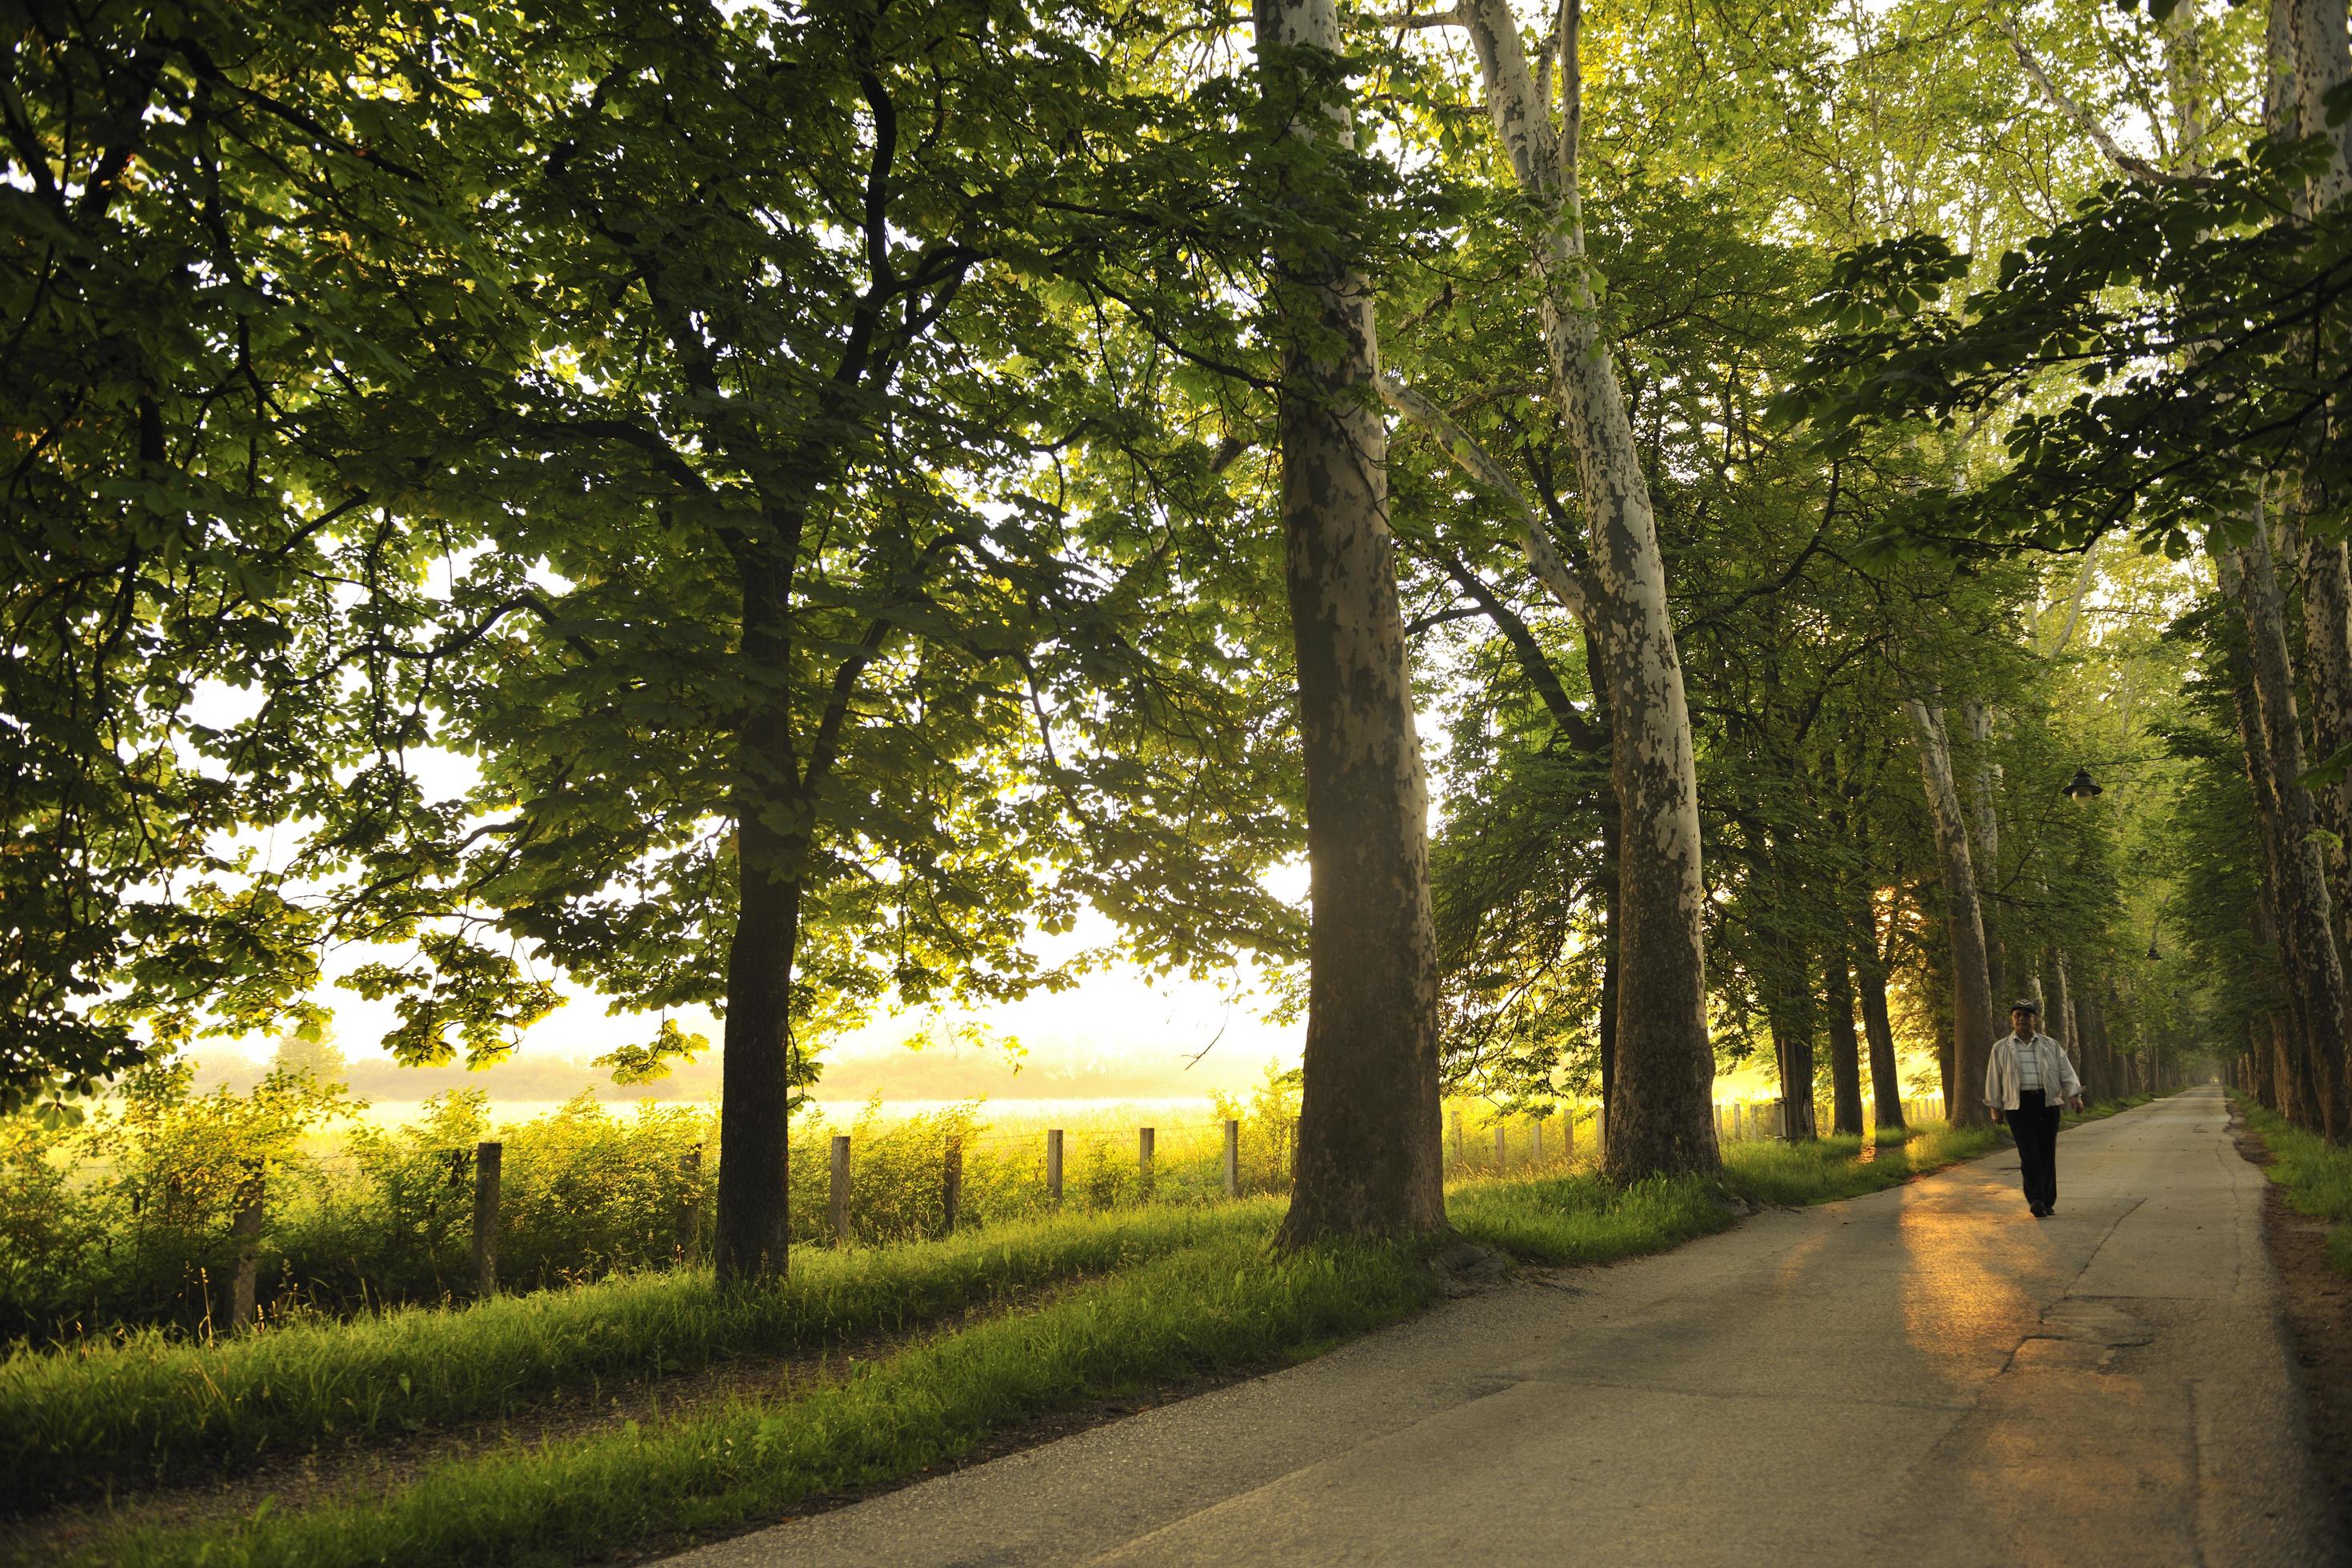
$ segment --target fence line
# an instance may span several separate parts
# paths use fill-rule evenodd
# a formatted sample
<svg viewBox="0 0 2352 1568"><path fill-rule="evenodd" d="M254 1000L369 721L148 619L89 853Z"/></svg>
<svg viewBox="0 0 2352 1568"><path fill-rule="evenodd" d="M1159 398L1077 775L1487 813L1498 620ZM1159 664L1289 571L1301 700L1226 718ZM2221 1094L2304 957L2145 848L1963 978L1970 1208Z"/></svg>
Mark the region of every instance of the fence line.
<svg viewBox="0 0 2352 1568"><path fill-rule="evenodd" d="M945 1235L976 1223L1065 1207L1227 1201L1286 1192L1296 1181L1298 1121L1282 1116L993 1132L922 1119L876 1132L866 1128L795 1140L791 1176L793 1243L837 1246ZM675 1207L662 1195L615 1241L590 1240L576 1267L547 1244L576 1245L563 1227L542 1234L536 1219L509 1237L500 1206L520 1170L529 1213L542 1214L568 1166L535 1176L526 1143L524 1163L509 1171L503 1142L486 1139L468 1147L404 1146L397 1155L427 1172L453 1225L457 1268L442 1274L431 1240L397 1245L422 1247L436 1279L463 1281L467 1187L471 1186L470 1293L478 1300L499 1292L501 1239L522 1238L522 1284L580 1277L575 1268L653 1267L703 1256L710 1191L703 1142L662 1156L640 1198L675 1181ZM1565 1105L1538 1113L1481 1116L1483 1140L1470 1137L1465 1106L1448 1105L1440 1152L1448 1178L1562 1172L1593 1166L1604 1153L1606 1127L1597 1107ZM216 1281L227 1264L226 1320L236 1328L257 1321L257 1278L267 1218L307 1191L331 1206L349 1202L347 1187L265 1181L257 1164L231 1199L226 1241L210 1241ZM1731 1101L1712 1106L1716 1133L1724 1143L1780 1137L1786 1120L1781 1101ZM294 1255L272 1240L273 1302L290 1300L310 1276L294 1274ZM298 1164L350 1171L370 1163L356 1152L306 1156ZM1903 1112L1914 1123L1937 1114L1935 1101L1906 1099ZM224 1237L214 1216L189 1232Z"/></svg>

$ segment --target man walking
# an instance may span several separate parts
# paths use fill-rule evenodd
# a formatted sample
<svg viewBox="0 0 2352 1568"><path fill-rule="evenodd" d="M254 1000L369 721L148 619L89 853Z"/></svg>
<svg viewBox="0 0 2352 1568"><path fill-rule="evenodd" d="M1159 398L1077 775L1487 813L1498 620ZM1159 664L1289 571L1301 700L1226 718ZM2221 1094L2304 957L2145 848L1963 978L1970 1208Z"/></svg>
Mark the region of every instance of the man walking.
<svg viewBox="0 0 2352 1568"><path fill-rule="evenodd" d="M2030 998L2018 1001L2011 1009L2011 1035L1998 1039L1992 1047L1986 1084L1986 1102L1996 1120L2007 1120L2019 1149L2023 1192L2035 1217L2047 1217L2055 1208L2054 1149L2062 1111L2068 1105L2081 1109L2081 1080L2063 1047L2038 1029L2038 1004Z"/></svg>

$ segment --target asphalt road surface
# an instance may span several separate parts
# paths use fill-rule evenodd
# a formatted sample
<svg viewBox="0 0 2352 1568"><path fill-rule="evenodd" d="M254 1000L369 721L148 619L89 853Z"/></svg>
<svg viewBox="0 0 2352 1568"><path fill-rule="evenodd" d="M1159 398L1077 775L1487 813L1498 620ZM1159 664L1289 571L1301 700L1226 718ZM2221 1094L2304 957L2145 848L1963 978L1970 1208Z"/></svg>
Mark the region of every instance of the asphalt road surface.
<svg viewBox="0 0 2352 1568"><path fill-rule="evenodd" d="M1605 1268L1525 1276L1304 1365L876 1498L686 1554L694 1568L857 1565L1590 1563L1597 1563L2279 1564L2344 1562L2310 1472L2273 1274L2261 1236L2262 1175L2232 1151L2221 1092L2206 1087L2061 1135L2058 1212L2036 1222L2019 1195L2015 1153L2000 1153L1882 1194L1760 1217L1663 1256Z"/></svg>

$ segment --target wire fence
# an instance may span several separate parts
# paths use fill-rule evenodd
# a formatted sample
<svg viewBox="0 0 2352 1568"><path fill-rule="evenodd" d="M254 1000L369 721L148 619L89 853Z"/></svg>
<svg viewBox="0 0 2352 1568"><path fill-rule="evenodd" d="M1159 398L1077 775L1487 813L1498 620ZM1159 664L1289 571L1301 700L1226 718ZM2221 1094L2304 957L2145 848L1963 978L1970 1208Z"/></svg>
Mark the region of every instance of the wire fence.
<svg viewBox="0 0 2352 1568"><path fill-rule="evenodd" d="M709 1253L718 1158L715 1123L707 1112L670 1107L625 1121L595 1108L573 1108L459 1142L446 1122L362 1133L341 1150L236 1162L226 1173L173 1163L166 1150L81 1162L47 1193L8 1192L0 1219L23 1247L0 1268L0 1330L20 1337L152 1321L205 1329L303 1310L343 1313L390 1301L464 1300L701 1260ZM789 1147L785 1214L793 1246L872 1246L923 1239L1009 1220L1152 1204L1209 1204L1287 1194L1295 1175L1298 1124L1286 1105L1252 1115L1014 1129L981 1124L971 1108L886 1121L875 1107L841 1130L813 1117ZM1568 1173L1601 1159L1607 1130L1596 1107L1562 1106L1545 1115L1502 1115L1481 1104L1451 1103L1445 1112L1442 1152L1447 1180ZM1717 1134L1726 1143L1782 1135L1780 1102L1717 1104ZM1908 1119L1933 1114L1928 1101L1909 1100Z"/></svg>

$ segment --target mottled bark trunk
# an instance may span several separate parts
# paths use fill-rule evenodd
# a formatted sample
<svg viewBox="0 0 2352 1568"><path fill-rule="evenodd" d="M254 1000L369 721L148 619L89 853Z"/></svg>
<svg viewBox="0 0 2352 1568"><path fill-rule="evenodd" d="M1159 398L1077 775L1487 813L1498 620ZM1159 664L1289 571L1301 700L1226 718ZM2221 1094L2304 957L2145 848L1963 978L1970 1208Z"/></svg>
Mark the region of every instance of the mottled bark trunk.
<svg viewBox="0 0 2352 1568"><path fill-rule="evenodd" d="M1706 1015L1700 851L1695 756L1651 501L1611 349L1601 336L1583 239L1575 167L1580 98L1574 0L1565 16L1567 120L1557 132L1529 69L1508 0L1469 0L1459 13L1477 52L1490 121L1518 184L1536 205L1533 265L1550 383L1576 461L1589 532L1586 620L1599 644L1612 710L1612 773L1621 812L1616 1034L1612 1046L1615 1101L1604 1161L1616 1181L1718 1168L1711 1100L1714 1063Z"/></svg>
<svg viewBox="0 0 2352 1568"><path fill-rule="evenodd" d="M2246 544L2222 552L2233 573L2248 639L2248 663L2259 721L2258 740L2269 776L2276 819L2276 911L2289 976L2302 1004L2311 1077L2324 1131L2332 1141L2344 1138L2348 1121L2345 1094L2347 1022L2343 974L2313 796L2300 778L2306 768L2294 682L2267 520L2258 514Z"/></svg>
<svg viewBox="0 0 2352 1568"><path fill-rule="evenodd" d="M1992 752L1992 710L1980 701L1969 700L1962 704L1963 720L1971 743L1973 764L1969 803L1973 830L1971 854L1978 879L1980 916L1985 927L1988 985L1997 1005L2011 1000L2004 989L2012 984L2006 962L2006 935L1998 898L2000 880L1999 787L2001 772Z"/></svg>
<svg viewBox="0 0 2352 1568"><path fill-rule="evenodd" d="M1923 780L1935 829L1944 888L1953 985L1953 1058L1947 1089L1947 1115L1955 1126L1987 1124L1982 1091L1988 1054L1996 1032L1979 899L1965 820L1953 775L1948 741L1941 712L1914 700L1906 704L1918 744Z"/></svg>
<svg viewBox="0 0 2352 1568"><path fill-rule="evenodd" d="M1902 1089L1887 999L1887 965L1878 947L1875 917L1865 896L1857 916L1853 963L1872 1077L1874 1125L1881 1129L1901 1129L1907 1125L1902 1105Z"/></svg>
<svg viewBox="0 0 2352 1568"><path fill-rule="evenodd" d="M2076 1066L2078 1077L2084 1076L2084 1066L2086 1059L2072 987L2069 965L2063 951L2053 948L2051 952L2051 967L2055 991L2051 1033Z"/></svg>
<svg viewBox="0 0 2352 1568"><path fill-rule="evenodd" d="M1834 949L1824 954L1826 1041L1832 1088L1832 1131L1839 1135L1858 1135L1864 1131L1864 1111L1861 1087L1860 1044L1855 1026L1854 988L1844 953Z"/></svg>
<svg viewBox="0 0 2352 1568"><path fill-rule="evenodd" d="M1377 347L1370 289L1350 258L1293 245L1277 255L1276 304L1288 335L1279 414L1287 583L1297 658L1311 891L1309 998L1295 1194L1278 1241L1293 1248L1332 1237L1410 1236L1443 1230L1436 976L1427 879L1426 788L1415 728L1388 515L1385 434L1376 400ZM1270 99L1290 115L1294 136L1346 144L1352 133L1345 107L1324 99L1280 48L1341 51L1333 0L1256 0L1255 23Z"/></svg>
<svg viewBox="0 0 2352 1568"><path fill-rule="evenodd" d="M1617 871L1621 862L1621 837L1618 817L1612 813L1604 816L1602 826L1602 851L1607 880L1604 900L1605 939L1600 1008L1600 1053L1603 1124L1606 1128L1618 1110L1613 1045L1616 1036L1618 1007L1618 912Z"/></svg>
<svg viewBox="0 0 2352 1568"><path fill-rule="evenodd" d="M2303 532L2301 552L2305 668L2312 704L2313 760L2324 763L2352 746L2352 574L2345 542L2323 542ZM2339 943L2344 937L2347 891L2352 893L2352 767L2341 778L2315 791L2316 818L2328 835L2324 856L2333 890Z"/></svg>
<svg viewBox="0 0 2352 1568"><path fill-rule="evenodd" d="M2266 119L2270 129L2294 135L2326 134L2330 144L2330 163L2312 180L2307 198L2314 211L2339 198L2352 183L2352 119L2342 119L2331 127L2326 99L2352 74L2352 33L2347 32L2347 9L2336 0L2273 0L2270 15L2270 39L2274 58L2284 44L2292 80L2274 84Z"/></svg>

